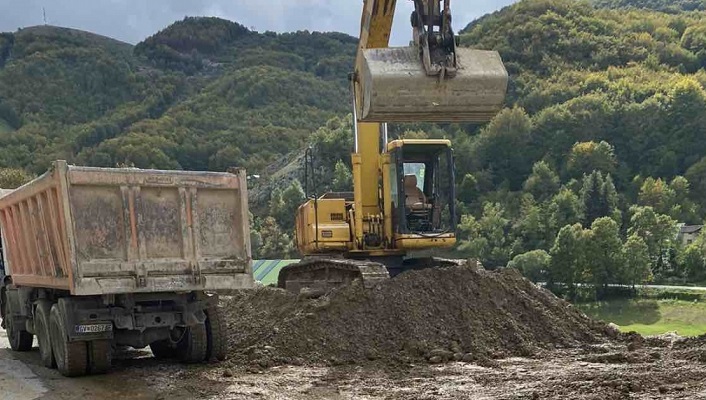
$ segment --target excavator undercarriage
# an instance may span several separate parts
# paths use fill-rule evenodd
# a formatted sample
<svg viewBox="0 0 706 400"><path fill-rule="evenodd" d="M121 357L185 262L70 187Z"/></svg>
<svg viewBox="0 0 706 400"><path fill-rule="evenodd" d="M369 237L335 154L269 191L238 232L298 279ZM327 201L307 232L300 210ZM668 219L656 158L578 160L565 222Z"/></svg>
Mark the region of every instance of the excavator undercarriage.
<svg viewBox="0 0 706 400"><path fill-rule="evenodd" d="M405 271L429 268L437 268L461 265L465 261L431 257L427 258L416 258L403 260L387 259L391 264L386 265L381 262L366 260L359 260L337 256L312 256L306 258L298 263L284 267L279 273L278 287L283 288L293 293L308 297L319 297L335 289L349 285L359 279L365 288L369 289Z"/></svg>

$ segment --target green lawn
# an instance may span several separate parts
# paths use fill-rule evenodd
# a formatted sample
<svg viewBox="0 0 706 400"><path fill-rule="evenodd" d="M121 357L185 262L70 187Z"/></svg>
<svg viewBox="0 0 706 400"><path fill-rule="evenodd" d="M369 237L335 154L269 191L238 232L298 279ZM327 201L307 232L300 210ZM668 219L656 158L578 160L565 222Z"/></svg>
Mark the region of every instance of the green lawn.
<svg viewBox="0 0 706 400"><path fill-rule="evenodd" d="M623 332L634 331L644 335L656 335L674 331L683 336L695 336L706 334L706 302L692 302L676 300L662 300L640 299L638 300L618 300L576 305L590 317L617 324Z"/></svg>

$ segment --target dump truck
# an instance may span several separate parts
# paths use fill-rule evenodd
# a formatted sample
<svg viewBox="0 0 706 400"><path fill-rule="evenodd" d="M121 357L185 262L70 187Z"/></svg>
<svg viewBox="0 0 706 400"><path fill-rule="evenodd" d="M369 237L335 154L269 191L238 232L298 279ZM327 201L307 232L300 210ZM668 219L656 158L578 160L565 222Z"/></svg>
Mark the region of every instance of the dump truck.
<svg viewBox="0 0 706 400"><path fill-rule="evenodd" d="M189 364L225 358L225 331L217 305L219 292L253 287L246 181L245 171L236 169L226 173L147 170L132 168L99 168L72 166L57 160L48 172L16 190L0 192L0 223L2 239L2 262L0 300L2 323L13 351L29 351L36 336L43 365L69 376L103 373L110 369L113 350L119 347L150 348L157 358L172 358Z"/></svg>

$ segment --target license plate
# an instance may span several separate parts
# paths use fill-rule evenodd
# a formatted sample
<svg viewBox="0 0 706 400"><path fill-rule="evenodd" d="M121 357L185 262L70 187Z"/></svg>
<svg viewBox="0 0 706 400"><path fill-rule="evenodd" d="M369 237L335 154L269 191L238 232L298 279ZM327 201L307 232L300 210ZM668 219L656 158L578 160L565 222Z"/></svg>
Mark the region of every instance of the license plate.
<svg viewBox="0 0 706 400"><path fill-rule="evenodd" d="M95 333L100 333L112 331L113 325L111 324L93 324L89 325L75 325L75 332L80 334Z"/></svg>

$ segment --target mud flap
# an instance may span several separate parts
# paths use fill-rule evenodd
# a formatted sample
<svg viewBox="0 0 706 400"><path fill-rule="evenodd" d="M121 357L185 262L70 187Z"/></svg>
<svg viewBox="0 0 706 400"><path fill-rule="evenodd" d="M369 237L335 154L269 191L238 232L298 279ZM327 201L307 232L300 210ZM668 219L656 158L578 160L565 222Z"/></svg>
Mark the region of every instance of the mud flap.
<svg viewBox="0 0 706 400"><path fill-rule="evenodd" d="M74 298L62 298L58 300L57 305L61 311L60 315L64 318L64 326L70 342L76 341L113 340L114 328L113 323L105 309L98 304L92 301L80 301Z"/></svg>

